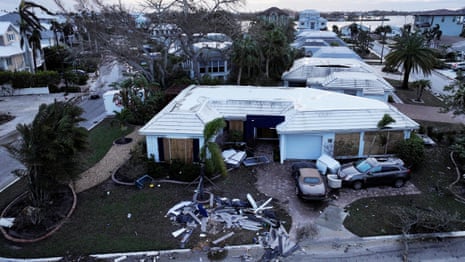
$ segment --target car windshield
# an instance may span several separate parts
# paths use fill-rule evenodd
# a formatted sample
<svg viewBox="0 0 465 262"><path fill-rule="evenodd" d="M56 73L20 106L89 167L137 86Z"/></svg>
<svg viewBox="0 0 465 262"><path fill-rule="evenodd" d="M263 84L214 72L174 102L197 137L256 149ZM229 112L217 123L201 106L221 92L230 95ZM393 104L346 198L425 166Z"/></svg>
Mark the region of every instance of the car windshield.
<svg viewBox="0 0 465 262"><path fill-rule="evenodd" d="M355 167L359 172L363 172L362 173L367 171L368 170L372 167L368 161L366 160L356 163Z"/></svg>
<svg viewBox="0 0 465 262"><path fill-rule="evenodd" d="M303 180L303 181L305 184L316 185L320 183L320 179L317 177L305 177Z"/></svg>

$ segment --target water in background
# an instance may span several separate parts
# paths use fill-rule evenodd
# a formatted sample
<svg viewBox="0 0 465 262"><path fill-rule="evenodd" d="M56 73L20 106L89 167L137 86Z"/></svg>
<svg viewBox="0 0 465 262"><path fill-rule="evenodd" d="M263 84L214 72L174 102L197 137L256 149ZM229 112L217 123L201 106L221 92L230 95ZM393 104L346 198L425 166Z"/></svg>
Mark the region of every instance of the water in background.
<svg viewBox="0 0 465 262"><path fill-rule="evenodd" d="M355 23L370 27L370 31L374 31L378 26L385 25L393 26L401 28L406 24L412 24L413 26L414 18L414 17L410 15L406 15L408 16L386 16L385 18L390 20L388 21L358 21ZM334 25L338 26L339 30L342 27L347 26L355 22L353 21L328 21L327 25L328 31L332 31L332 26Z"/></svg>

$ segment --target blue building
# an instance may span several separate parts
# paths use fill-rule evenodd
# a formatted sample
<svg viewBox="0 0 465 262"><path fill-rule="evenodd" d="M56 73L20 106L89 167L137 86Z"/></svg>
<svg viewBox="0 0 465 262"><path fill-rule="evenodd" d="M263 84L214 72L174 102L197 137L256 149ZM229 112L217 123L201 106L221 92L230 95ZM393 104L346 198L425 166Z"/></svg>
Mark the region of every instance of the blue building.
<svg viewBox="0 0 465 262"><path fill-rule="evenodd" d="M462 33L464 29L465 17L465 8L458 10L448 10L444 9L421 12L414 15L414 21L415 29L419 31L423 32L427 30L431 30L438 26L444 36L458 36Z"/></svg>

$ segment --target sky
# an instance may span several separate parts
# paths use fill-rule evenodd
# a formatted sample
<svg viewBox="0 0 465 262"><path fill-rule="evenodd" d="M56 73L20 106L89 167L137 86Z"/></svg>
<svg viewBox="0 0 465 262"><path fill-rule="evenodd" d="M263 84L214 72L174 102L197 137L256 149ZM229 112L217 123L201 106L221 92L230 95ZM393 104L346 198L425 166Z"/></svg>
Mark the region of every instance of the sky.
<svg viewBox="0 0 465 262"><path fill-rule="evenodd" d="M246 3L239 7L239 11L262 11L271 7L301 11L307 9L313 9L320 12L335 11L358 11L381 10L392 11L421 11L439 9L449 9L453 10L465 8L465 1L461 0L328 0L324 1L300 0L242 0ZM0 13L15 11L21 0L0 0ZM138 11L141 3L145 0L120 0L124 5L132 10ZM51 10L57 10L53 0L29 0L45 7ZM68 4L68 8L72 8L72 4L73 0L62 0L62 2ZM119 0L101 0L110 3L117 3Z"/></svg>

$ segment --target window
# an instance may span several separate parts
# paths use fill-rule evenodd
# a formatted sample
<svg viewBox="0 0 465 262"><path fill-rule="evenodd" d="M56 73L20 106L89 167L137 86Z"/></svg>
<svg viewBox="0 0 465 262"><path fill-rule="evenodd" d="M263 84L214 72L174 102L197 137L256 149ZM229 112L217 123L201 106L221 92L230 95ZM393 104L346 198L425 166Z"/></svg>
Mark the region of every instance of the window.
<svg viewBox="0 0 465 262"><path fill-rule="evenodd" d="M12 62L12 58L11 57L7 57L6 60L6 62L7 66L11 66L13 63Z"/></svg>
<svg viewBox="0 0 465 262"><path fill-rule="evenodd" d="M13 33L8 33L7 36L9 41L15 41L15 34Z"/></svg>
<svg viewBox="0 0 465 262"><path fill-rule="evenodd" d="M445 17L443 16L442 15L441 22L444 22L445 21Z"/></svg>

